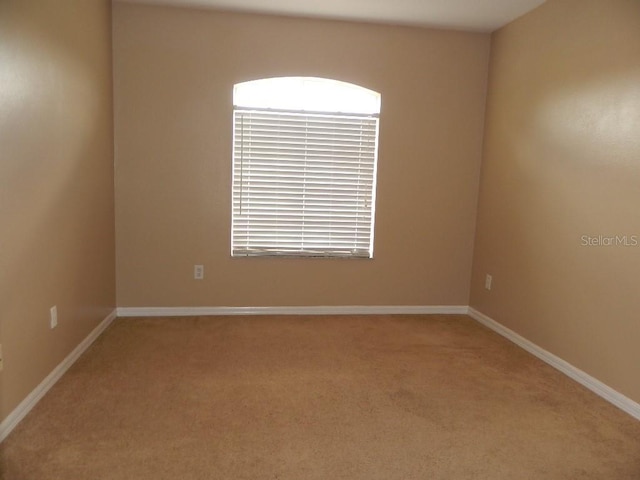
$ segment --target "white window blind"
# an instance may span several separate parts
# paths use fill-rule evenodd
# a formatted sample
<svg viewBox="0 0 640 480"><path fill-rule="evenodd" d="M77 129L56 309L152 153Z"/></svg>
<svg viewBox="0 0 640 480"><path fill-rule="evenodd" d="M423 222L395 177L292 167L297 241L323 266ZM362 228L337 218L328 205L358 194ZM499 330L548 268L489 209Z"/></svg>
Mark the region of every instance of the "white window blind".
<svg viewBox="0 0 640 480"><path fill-rule="evenodd" d="M232 256L291 256L372 257L378 125L378 116L374 114L319 113L240 107L236 106L234 112Z"/></svg>

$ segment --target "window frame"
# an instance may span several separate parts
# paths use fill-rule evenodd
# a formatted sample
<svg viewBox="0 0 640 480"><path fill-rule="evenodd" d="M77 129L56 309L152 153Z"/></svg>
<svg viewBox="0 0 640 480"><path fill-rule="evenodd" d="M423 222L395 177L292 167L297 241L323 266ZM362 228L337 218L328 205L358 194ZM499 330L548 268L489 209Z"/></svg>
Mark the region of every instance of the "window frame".
<svg viewBox="0 0 640 480"><path fill-rule="evenodd" d="M233 118L231 236L231 254L232 258L253 257L288 257L373 259L374 248L376 200L380 110L381 94L356 85L329 79L321 79L313 77L278 77L289 80L293 78L313 80L316 84L323 81L330 82L335 89L336 84L344 84L353 91L354 88L376 96L377 105L375 113L362 113L338 111L321 111L304 108L296 109L281 109L272 107L240 105L236 101L236 88L240 85L264 81L272 82L278 78L263 79L234 85ZM243 192L246 159L244 158L246 147L244 122L239 133L238 118L246 118L242 115L255 115L260 119L260 127L268 129L274 126L268 122L281 118L289 120L300 117L300 123L291 123L293 130L306 129L304 135L300 135L300 139L304 139L304 148L293 155L294 160L305 164L304 170L317 168L315 175L322 179L322 175L328 176L326 181L318 188L310 187L316 196L309 194L315 200L309 200L310 205L317 201L321 207L324 202L329 202L330 213L326 215L319 214L315 217L317 222L304 219L307 209L307 187L303 186L298 194L303 197L293 215L294 220L273 220L273 225L264 226L257 220L253 220L255 230L251 231L251 214L240 227L242 202L252 194ZM327 124L327 132L343 126L341 122L346 122L348 128L360 122L360 153L357 161L353 159L353 149L357 141L341 143L343 139L325 140L323 127L315 124L322 120ZM340 202L332 200L333 196L328 193L338 189L341 185L335 177L347 171L351 174L348 179L357 178L358 186L354 193L342 188L345 198L354 197L365 202L365 209L360 207L355 203L344 200L342 207L336 205ZM285 144L282 140L282 134L278 133L271 136L261 136L266 142L275 144L274 150L285 151L292 145L299 146L288 136ZM280 177L283 167L279 164L288 162L278 156L274 161L273 168L279 165L280 173L262 176L267 179L262 186L269 184L277 185L287 183ZM333 223L339 223L341 217L335 216L345 205L350 206L355 213L341 218L346 218L344 225L348 228L351 224L351 229L346 235L340 236L341 230ZM265 233L274 244L261 248L249 245L253 242L255 244L259 235L256 231L257 226L262 226L272 233ZM344 148L344 152L340 157L335 155L321 160L310 158L318 155L317 149L324 147ZM272 204L276 210L265 215L278 218L279 209L284 206L283 200L276 200ZM293 245L296 240L276 240L279 236L299 239L299 244L295 247L289 248L282 246L288 242ZM310 178L315 180L308 172L290 178L301 179L304 186ZM323 245L318 245L320 241L305 240L306 234L317 240L324 235ZM301 225L296 226L277 226L290 222L300 221L302 217ZM353 237L350 249L343 246L349 242L341 239L349 236ZM279 190L275 189L272 193L278 196L286 196L281 186ZM319 164L342 164L342 166L326 167L326 173ZM242 141L240 149L242 157L238 160L238 140L239 134ZM356 225L364 221L366 234ZM253 209L262 205L258 199L255 203L250 203ZM258 149L261 155L268 155L271 151ZM321 147L314 143L315 147L307 147L312 142L320 143ZM352 170L356 166L359 173L355 176ZM362 168L370 170L370 174L364 174ZM299 231L298 235L290 233L295 229ZM364 109L373 107L362 104ZM365 240L367 244L366 249L362 247ZM344 135L355 139L355 135ZM246 244L242 245L241 236ZM351 134L353 130L344 130ZM333 181L327 180L332 175ZM364 141L369 142L362 147ZM250 172L252 167L246 167ZM366 154L362 153L364 147ZM330 176L327 172L333 172Z"/></svg>

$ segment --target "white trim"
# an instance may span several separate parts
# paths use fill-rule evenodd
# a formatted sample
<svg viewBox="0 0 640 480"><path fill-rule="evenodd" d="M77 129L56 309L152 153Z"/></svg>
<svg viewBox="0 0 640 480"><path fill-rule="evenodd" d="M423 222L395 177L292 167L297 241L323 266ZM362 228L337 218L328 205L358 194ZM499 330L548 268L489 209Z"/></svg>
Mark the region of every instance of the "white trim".
<svg viewBox="0 0 640 480"><path fill-rule="evenodd" d="M82 354L111 323L117 317L115 308L67 357L23 400L0 424L0 443L4 440L18 424L32 409L38 402L49 390L75 362Z"/></svg>
<svg viewBox="0 0 640 480"><path fill-rule="evenodd" d="M468 314L480 323L506 338L587 388L596 394L640 421L640 405L634 401L581 370L523 337L484 314L469 306Z"/></svg>
<svg viewBox="0 0 640 480"><path fill-rule="evenodd" d="M121 307L117 308L117 317L186 316L242 315L358 315L393 314L467 314L468 306L452 306L289 306L267 307Z"/></svg>

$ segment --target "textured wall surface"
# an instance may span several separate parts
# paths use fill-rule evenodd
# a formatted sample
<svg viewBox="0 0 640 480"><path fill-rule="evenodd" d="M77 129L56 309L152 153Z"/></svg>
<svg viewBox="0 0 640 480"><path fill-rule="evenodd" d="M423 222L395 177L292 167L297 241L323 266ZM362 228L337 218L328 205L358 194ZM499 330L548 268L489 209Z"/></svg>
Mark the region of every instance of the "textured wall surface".
<svg viewBox="0 0 640 480"><path fill-rule="evenodd" d="M0 376L1 385L0 418L5 418L88 334L115 306L112 77L111 62L111 4L105 0L47 0L29 1L5 0L0 3L0 301L0 339L3 349L4 369ZM52 330L49 326L49 308L54 305L58 308L58 327Z"/></svg>
<svg viewBox="0 0 640 480"><path fill-rule="evenodd" d="M115 66L117 269L119 306L415 305L467 305L479 174L489 46L489 35L325 21L114 4L114 50ZM358 84L382 93L374 260L230 258L232 122L232 88L235 83L259 78L290 75L327 77ZM205 264L205 280L193 281L193 264Z"/></svg>
<svg viewBox="0 0 640 480"><path fill-rule="evenodd" d="M640 336L638 280L640 269L640 100L640 2L633 0L553 0L493 34L485 140L471 299L472 306L628 396L640 402L638 374ZM493 274L492 291L484 290L484 275Z"/></svg>

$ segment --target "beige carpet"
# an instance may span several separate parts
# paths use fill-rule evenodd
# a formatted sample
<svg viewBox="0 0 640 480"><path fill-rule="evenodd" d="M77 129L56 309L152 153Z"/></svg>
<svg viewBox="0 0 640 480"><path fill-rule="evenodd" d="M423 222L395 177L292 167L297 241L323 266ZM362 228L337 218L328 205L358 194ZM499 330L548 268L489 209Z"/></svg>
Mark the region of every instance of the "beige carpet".
<svg viewBox="0 0 640 480"><path fill-rule="evenodd" d="M465 316L353 316L349 317L213 317L158 319L118 319L96 342L2 444L1 463L6 480L195 479L348 480L417 479L640 479L640 423L528 354Z"/></svg>

